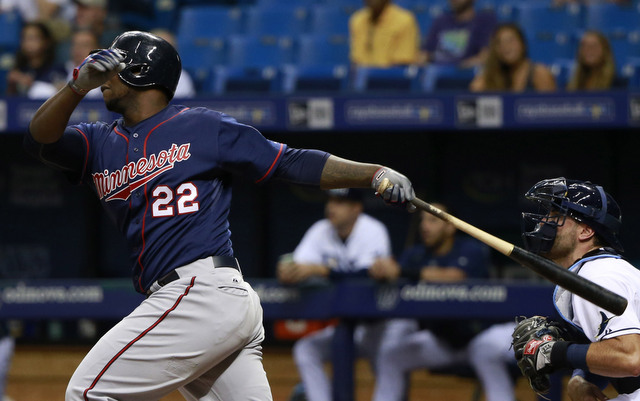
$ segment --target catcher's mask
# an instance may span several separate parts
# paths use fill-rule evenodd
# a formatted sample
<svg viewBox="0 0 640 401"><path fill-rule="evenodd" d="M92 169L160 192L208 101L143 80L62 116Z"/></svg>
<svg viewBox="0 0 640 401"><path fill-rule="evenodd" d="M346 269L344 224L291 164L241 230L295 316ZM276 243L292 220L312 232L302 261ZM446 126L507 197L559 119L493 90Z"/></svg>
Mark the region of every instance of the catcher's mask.
<svg viewBox="0 0 640 401"><path fill-rule="evenodd" d="M155 87L159 88L165 92L170 100L174 95L180 76L182 68L180 58L175 48L165 40L155 35L146 32L136 31L128 31L117 37L109 48L121 50L125 55L125 68L118 74L122 81L131 86L140 88Z"/></svg>
<svg viewBox="0 0 640 401"><path fill-rule="evenodd" d="M621 223L621 211L615 200L601 186L595 185L588 181L568 180L562 177L540 181L525 193L525 198L537 203L540 209L540 213L522 213L523 220L522 235L526 249L537 254L545 254L551 250L557 233L557 228L563 225L567 216L590 226L602 242L619 252L623 252L623 247L619 240L619 231Z"/></svg>

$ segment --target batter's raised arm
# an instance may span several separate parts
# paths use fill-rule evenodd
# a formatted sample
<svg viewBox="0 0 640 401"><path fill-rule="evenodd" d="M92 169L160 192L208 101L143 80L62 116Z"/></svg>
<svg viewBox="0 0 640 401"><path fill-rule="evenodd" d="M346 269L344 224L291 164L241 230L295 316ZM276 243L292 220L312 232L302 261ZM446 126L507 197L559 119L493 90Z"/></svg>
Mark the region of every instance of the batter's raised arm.
<svg viewBox="0 0 640 401"><path fill-rule="evenodd" d="M71 115L86 93L95 88L99 87L124 67L124 56L118 49L104 49L90 55L86 58L81 65L74 70L73 79L55 95L46 101L36 112L30 123L29 129L34 139L40 143L52 143L57 141L63 134Z"/></svg>
<svg viewBox="0 0 640 401"><path fill-rule="evenodd" d="M345 159L332 155L328 159L323 169L319 186L323 189L352 187L350 188L361 188L370 187L377 190L384 179L389 180L389 185L381 195L385 202L393 204L404 204L411 201L415 196L413 187L409 179L405 176L392 169L377 164L361 163Z"/></svg>

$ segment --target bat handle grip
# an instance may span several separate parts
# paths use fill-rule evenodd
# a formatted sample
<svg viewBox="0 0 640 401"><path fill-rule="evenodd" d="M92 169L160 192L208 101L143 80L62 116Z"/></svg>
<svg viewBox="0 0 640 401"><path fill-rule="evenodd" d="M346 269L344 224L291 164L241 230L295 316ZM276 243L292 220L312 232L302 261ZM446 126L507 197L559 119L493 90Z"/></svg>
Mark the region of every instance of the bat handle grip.
<svg viewBox="0 0 640 401"><path fill-rule="evenodd" d="M381 195L382 194L392 185L389 184L391 184L388 178L384 178L380 183L376 189L376 192Z"/></svg>

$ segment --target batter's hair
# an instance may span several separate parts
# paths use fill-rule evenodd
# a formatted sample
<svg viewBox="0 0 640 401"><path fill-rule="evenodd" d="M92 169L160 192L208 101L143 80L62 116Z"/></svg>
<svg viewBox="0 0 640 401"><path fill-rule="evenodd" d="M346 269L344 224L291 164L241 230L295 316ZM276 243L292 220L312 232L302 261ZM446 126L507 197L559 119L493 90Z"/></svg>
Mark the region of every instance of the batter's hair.
<svg viewBox="0 0 640 401"><path fill-rule="evenodd" d="M596 30L587 30L582 37L583 38L587 35L594 35L598 40L603 49L602 60L598 65L593 67L586 65L581 54L580 45L578 48L575 59L575 68L570 81L566 88L569 90L602 90L610 88L615 76L616 67L613 53L609 42L605 35Z"/></svg>

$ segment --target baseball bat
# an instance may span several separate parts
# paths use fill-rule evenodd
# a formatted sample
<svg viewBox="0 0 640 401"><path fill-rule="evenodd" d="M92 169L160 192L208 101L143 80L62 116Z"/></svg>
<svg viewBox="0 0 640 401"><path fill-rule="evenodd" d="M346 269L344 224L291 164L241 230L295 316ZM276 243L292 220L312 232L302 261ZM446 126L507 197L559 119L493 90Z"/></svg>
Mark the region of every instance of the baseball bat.
<svg viewBox="0 0 640 401"><path fill-rule="evenodd" d="M627 307L627 300L623 297L562 267L550 260L509 243L449 214L418 198L414 198L411 203L418 208L452 224L458 229L468 234L515 261L539 274L554 283L600 307L617 315L621 315ZM376 191L381 194L390 185L389 181L385 177Z"/></svg>

